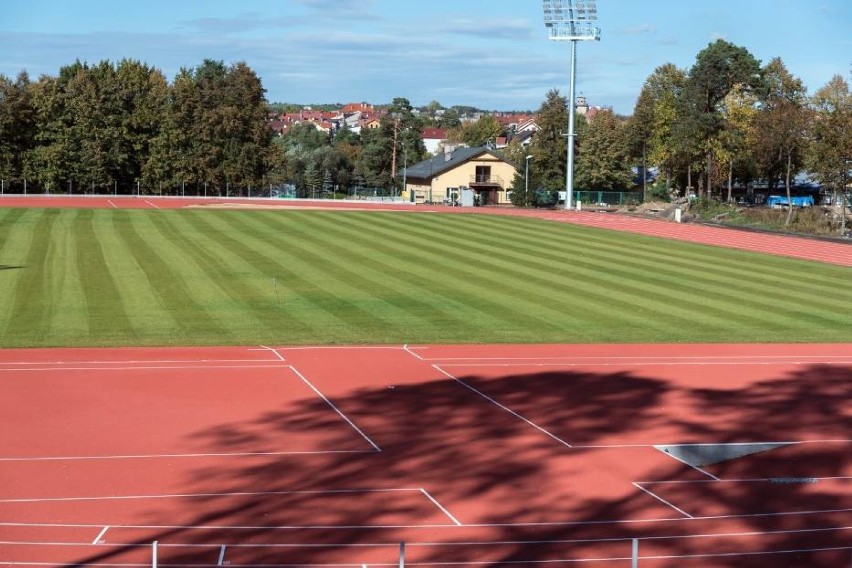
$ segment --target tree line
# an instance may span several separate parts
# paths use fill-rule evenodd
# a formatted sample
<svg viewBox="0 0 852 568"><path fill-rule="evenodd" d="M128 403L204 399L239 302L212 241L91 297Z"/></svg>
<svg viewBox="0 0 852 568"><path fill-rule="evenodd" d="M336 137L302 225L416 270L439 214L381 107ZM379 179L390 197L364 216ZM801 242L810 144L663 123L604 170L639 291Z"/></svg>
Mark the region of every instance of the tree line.
<svg viewBox="0 0 852 568"><path fill-rule="evenodd" d="M360 186L398 192L405 167L427 157L420 133L424 125L445 127L450 141L475 146L490 143L506 133L495 117L487 115L475 122L459 121L460 106L444 110L436 100L417 114L406 98L395 98L385 110L379 128L325 133L311 124L295 125L285 136L273 136L266 123L270 107L260 80L247 64L205 60L199 67L182 69L170 83L160 71L136 60L90 64L78 62L60 69L59 74L32 81L24 71L14 79L0 76L0 180L19 191L24 180L40 191L139 191L143 193L236 194L286 183L295 187L298 196L326 196ZM643 189L654 198L689 192L731 199L733 188L757 179L766 180L770 188L791 187L795 174L806 169L828 190L843 190L852 151L852 100L848 83L839 75L811 96L778 57L763 66L744 48L719 39L700 52L688 71L669 63L659 66L645 81L631 117L621 117L606 109L587 122L582 116L577 120L575 179L577 190L636 190L634 169L658 168L658 183ZM555 90L549 92L536 113L539 129L528 148L513 140L501 153L518 168L512 194L517 205L534 204L534 189L564 190L568 101Z"/></svg>
<svg viewBox="0 0 852 568"><path fill-rule="evenodd" d="M852 103L848 81L838 74L810 97L801 79L792 74L779 57L763 65L746 49L719 39L700 52L691 68L685 71L670 63L659 66L645 81L631 117L619 117L606 109L589 122L578 116L576 147L577 155L575 178L577 189L618 190L635 189L634 180L645 181L642 172L654 166L661 172L656 184L642 189L657 199L688 192L731 201L734 187L743 187L754 180L764 180L770 191L791 190L795 176L805 170L828 192L841 192L850 180L849 174L852 151ZM538 112L539 131L527 151L514 150L512 156L519 169L513 188L518 203L533 203L534 195L525 195L524 157L531 154L529 187L557 190L564 188L568 101L551 90Z"/></svg>

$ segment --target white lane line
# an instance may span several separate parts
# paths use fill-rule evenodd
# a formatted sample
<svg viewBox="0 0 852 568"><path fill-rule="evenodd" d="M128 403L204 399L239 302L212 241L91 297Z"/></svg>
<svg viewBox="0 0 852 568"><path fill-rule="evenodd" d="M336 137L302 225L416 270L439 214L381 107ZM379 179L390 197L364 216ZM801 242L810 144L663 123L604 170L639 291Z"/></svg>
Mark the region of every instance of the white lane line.
<svg viewBox="0 0 852 568"><path fill-rule="evenodd" d="M410 348L408 344L405 344L402 349L417 359L421 361L427 361L427 360L417 353L411 348Z"/></svg>
<svg viewBox="0 0 852 568"><path fill-rule="evenodd" d="M342 418L378 452L382 451L380 447L359 428L318 389L301 373L294 366L288 366L292 371L320 397Z"/></svg>
<svg viewBox="0 0 852 568"><path fill-rule="evenodd" d="M0 361L0 366L9 365L31 366L42 365L58 366L65 365L122 365L151 364L192 364L241 363L265 363L272 360L260 359L151 359L145 360L99 360L77 361ZM258 348L256 351L265 351Z"/></svg>
<svg viewBox="0 0 852 568"><path fill-rule="evenodd" d="M511 362L536 361L564 361L582 363L598 361L620 361L667 362L674 361L686 363L696 361L709 363L717 361L728 361L737 362L745 360L770 361L783 360L783 362L805 360L810 361L815 359L822 360L829 360L852 361L852 355L829 354L823 355L814 354L810 355L770 355L716 356L685 355L681 356L610 356L606 355L592 356L578 356L568 355L521 357L503 357L499 356L487 357L438 357L431 359L422 359L426 361L441 361L448 365L455 365L455 361L490 361L494 362L505 361Z"/></svg>
<svg viewBox="0 0 852 568"><path fill-rule="evenodd" d="M559 443L569 448L573 447L572 445L511 409L500 403L479 390L454 376L437 365L433 364L432 367L449 378L457 382L463 386L507 412L518 418L537 430L541 432Z"/></svg>
<svg viewBox="0 0 852 568"><path fill-rule="evenodd" d="M217 566L223 566L224 562L225 555L226 549L226 545L221 545L217 563Z"/></svg>
<svg viewBox="0 0 852 568"><path fill-rule="evenodd" d="M146 199L145 202L146 203L150 205L156 209L161 209L156 204Z"/></svg>
<svg viewBox="0 0 852 568"><path fill-rule="evenodd" d="M58 456L36 457L1 457L0 462L22 462L96 460L129 459L193 458L214 457L233 457L307 455L361 454L374 452L363 450L323 450L319 451L297 451L263 452L217 453L160 454L118 455L96 456Z"/></svg>
<svg viewBox="0 0 852 568"><path fill-rule="evenodd" d="M537 363L533 362L525 363L491 363L487 362L473 363L459 363L451 362L445 363L446 366L455 367L494 367L501 368L524 367L560 367L565 368L588 367L650 367L709 366L743 366L814 365L843 366L852 364L852 359L840 359L832 361L819 359L812 360L776 361L673 361L603 362L575 362Z"/></svg>
<svg viewBox="0 0 852 568"><path fill-rule="evenodd" d="M647 484L659 485L666 484L694 484L717 483L722 484L727 483L772 482L777 482L787 480L793 481L797 480L818 481L845 481L852 480L852 477L846 476L814 477L800 476L794 477L781 477L759 478L741 478L733 479L701 480L697 479L693 480L673 480L651 481L646 481L638 482L644 485Z"/></svg>
<svg viewBox="0 0 852 568"><path fill-rule="evenodd" d="M42 498L4 499L0 499L0 503L31 503L54 502L101 501L112 501L158 499L198 498L225 497L245 497L268 496L301 495L330 495L353 494L393 493L422 491L422 489L406 488L391 488L389 489L343 489L259 492L242 492L167 494L130 495L124 496Z"/></svg>
<svg viewBox="0 0 852 568"><path fill-rule="evenodd" d="M743 445L766 444L783 444L787 446L792 446L802 444L845 444L852 443L852 439L806 439L808 440L790 441L760 441L748 442L726 443L726 445ZM660 445L667 445L671 446L686 445L682 442L675 442L663 443L655 442L653 443L617 444L581 445L574 445L574 449L595 449L618 448L637 448L650 447L655 448ZM719 445L718 443L690 443L691 446L712 446Z"/></svg>
<svg viewBox="0 0 852 568"><path fill-rule="evenodd" d="M728 515L700 516L684 518L683 516L652 519L632 519L589 521L564 521L509 523L480 523L463 525L470 528L553 527L593 526L604 525L624 525L681 521L696 521L738 519L748 519L801 516L831 514L852 512L850 508L817 510ZM290 530L313 529L390 529L443 528L456 526L452 524L397 525L275 525L269 526L239 525L122 525L113 524L110 528L131 529L228 530ZM98 524L0 522L0 526L21 527L83 528L98 528L104 525Z"/></svg>
<svg viewBox="0 0 852 568"><path fill-rule="evenodd" d="M440 510L453 522L458 526L463 526L463 524L454 516L432 496L424 488L420 488L420 492L436 506Z"/></svg>
<svg viewBox="0 0 852 568"><path fill-rule="evenodd" d="M100 543L101 540L104 536L110 527L108 526L104 526L100 533L94 539L91 544L95 545Z"/></svg>
<svg viewBox="0 0 852 568"><path fill-rule="evenodd" d="M278 351L277 349L262 345L260 346L263 350L267 350L273 353L280 361L285 362L286 360Z"/></svg>
<svg viewBox="0 0 852 568"><path fill-rule="evenodd" d="M637 488L659 501L679 512L688 518L692 519L696 517L694 517L661 497L650 491L646 489L637 483L634 482L633 485Z"/></svg>
<svg viewBox="0 0 852 568"><path fill-rule="evenodd" d="M108 200L108 202L112 208L119 208L111 201L113 200Z"/></svg>
<svg viewBox="0 0 852 568"><path fill-rule="evenodd" d="M708 472L697 466L690 464L684 460L670 453L664 451L658 448L655 448L659 451L665 455L711 478L716 481L720 481L720 478Z"/></svg>
<svg viewBox="0 0 852 568"><path fill-rule="evenodd" d="M4 368L0 364L0 371L9 372L31 372L35 371L39 372L52 371L56 372L73 371L122 370L165 370L188 369L240 369L263 368L280 368L280 365L269 363L268 364L248 365L199 365L195 364L189 365L162 365L150 366L146 365L130 366L98 366L58 367L52 366L29 368Z"/></svg>

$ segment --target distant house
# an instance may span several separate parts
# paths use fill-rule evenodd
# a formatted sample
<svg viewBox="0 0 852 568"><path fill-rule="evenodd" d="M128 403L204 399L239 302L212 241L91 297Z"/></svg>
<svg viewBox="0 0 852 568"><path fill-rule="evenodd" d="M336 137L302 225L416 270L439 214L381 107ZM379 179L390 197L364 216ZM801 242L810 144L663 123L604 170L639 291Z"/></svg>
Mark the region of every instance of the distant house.
<svg viewBox="0 0 852 568"><path fill-rule="evenodd" d="M439 128L423 128L421 132L421 136L427 151L431 154L436 154L444 141L446 140L446 130Z"/></svg>
<svg viewBox="0 0 852 568"><path fill-rule="evenodd" d="M462 188L470 188L475 192L480 204L485 205L509 203L507 192L511 185L517 169L487 146L472 148L460 148L436 155L427 160L414 165L399 173L399 179L405 178L404 198L419 203L453 201L458 200Z"/></svg>

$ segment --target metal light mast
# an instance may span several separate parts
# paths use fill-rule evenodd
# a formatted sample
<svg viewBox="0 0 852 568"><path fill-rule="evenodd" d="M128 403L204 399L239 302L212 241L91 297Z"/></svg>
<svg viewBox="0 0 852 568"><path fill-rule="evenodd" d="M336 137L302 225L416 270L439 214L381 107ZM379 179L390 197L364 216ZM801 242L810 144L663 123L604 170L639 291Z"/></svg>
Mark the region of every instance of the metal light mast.
<svg viewBox="0 0 852 568"><path fill-rule="evenodd" d="M549 38L554 41L571 41L571 57L570 84L568 101L569 111L569 125L567 143L567 161L565 209L572 209L574 182L574 153L575 123L576 48L578 41L600 41L600 29L593 24L597 21L596 0L543 0L543 6L545 26L549 29Z"/></svg>

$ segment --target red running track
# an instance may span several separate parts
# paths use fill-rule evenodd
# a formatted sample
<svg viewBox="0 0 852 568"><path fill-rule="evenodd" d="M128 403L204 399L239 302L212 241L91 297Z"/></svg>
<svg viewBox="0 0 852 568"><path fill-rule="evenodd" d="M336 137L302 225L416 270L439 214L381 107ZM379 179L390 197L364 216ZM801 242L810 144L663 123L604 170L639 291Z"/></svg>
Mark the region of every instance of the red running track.
<svg viewBox="0 0 852 568"><path fill-rule="evenodd" d="M0 566L150 565L153 541L158 541L160 565L231 566L292 565L397 566L399 541L406 541L409 564L473 566L628 566L635 538L643 567L738 566L847 566L852 528L852 344L835 345L602 345L164 348L0 350ZM715 464L688 464L655 445L722 444L729 449L762 442L778 444L767 451Z"/></svg>
<svg viewBox="0 0 852 568"><path fill-rule="evenodd" d="M354 210L438 212L462 214L494 214L531 217L586 226L697 243L846 266L852 266L852 243L838 241L834 242L792 236L742 231L728 228L679 223L624 215L556 210L529 210L510 208L460 208L414 205L403 203L380 203L349 201L293 201L266 199L240 199L164 197L52 196L0 196L0 207L112 208L155 208L159 209L194 208L222 208L341 209Z"/></svg>

